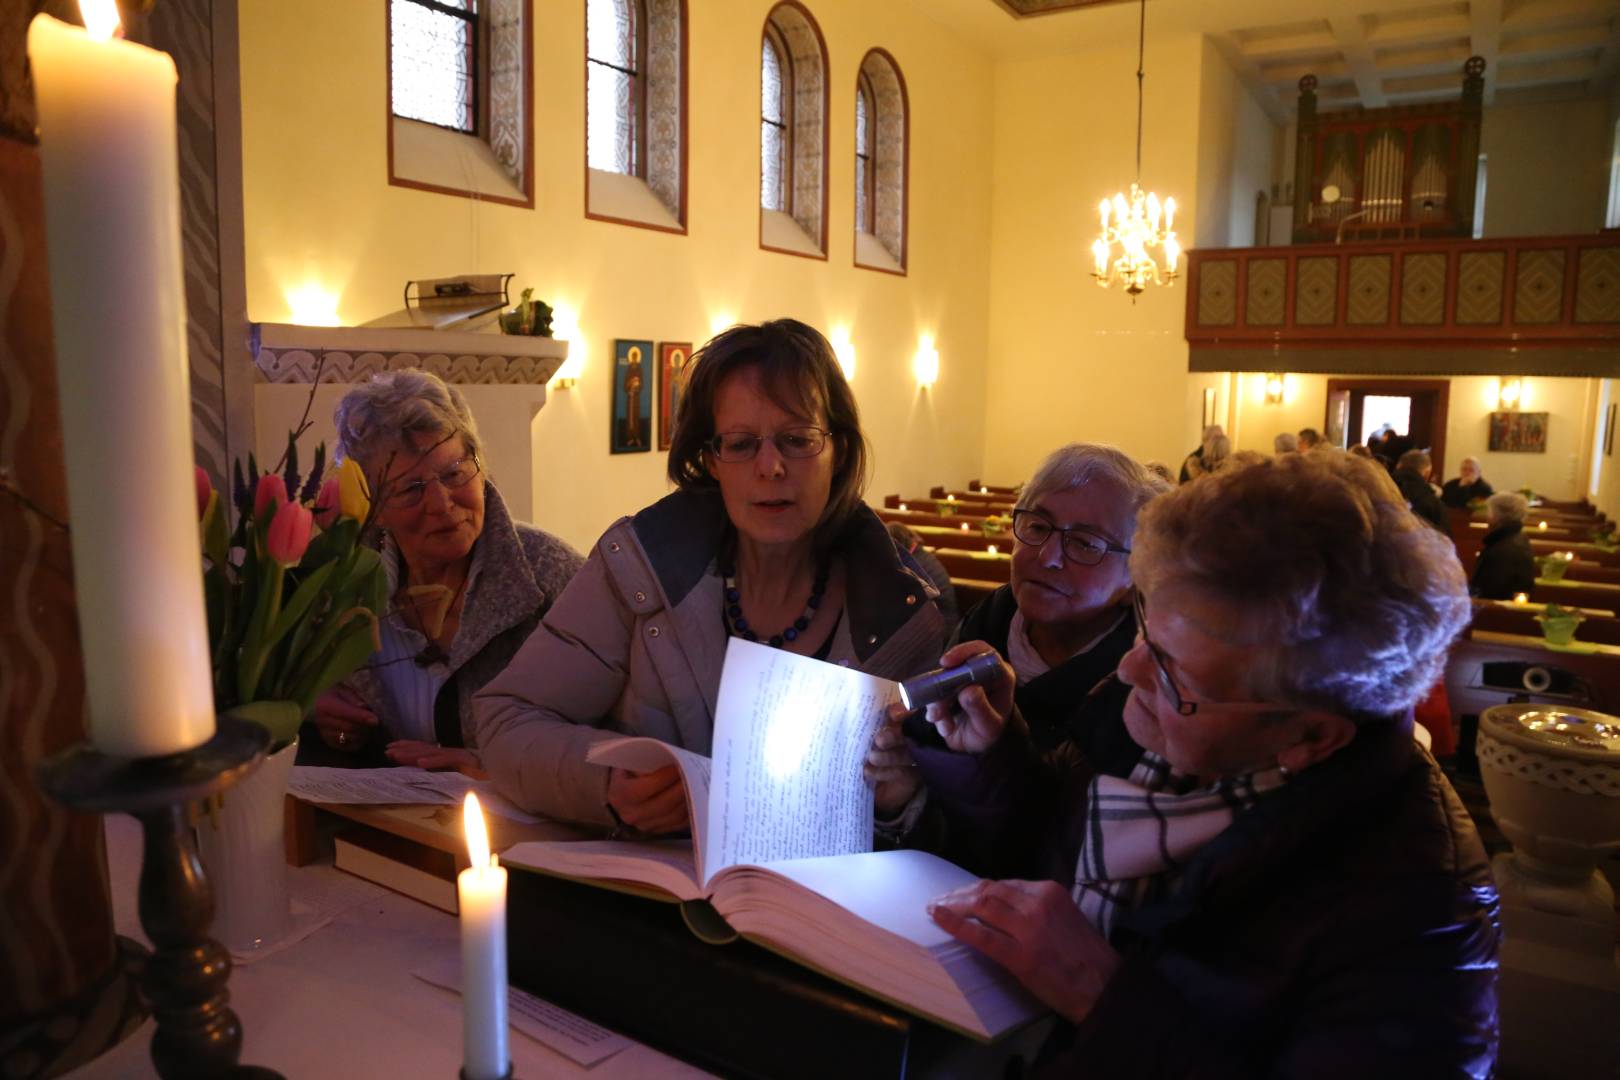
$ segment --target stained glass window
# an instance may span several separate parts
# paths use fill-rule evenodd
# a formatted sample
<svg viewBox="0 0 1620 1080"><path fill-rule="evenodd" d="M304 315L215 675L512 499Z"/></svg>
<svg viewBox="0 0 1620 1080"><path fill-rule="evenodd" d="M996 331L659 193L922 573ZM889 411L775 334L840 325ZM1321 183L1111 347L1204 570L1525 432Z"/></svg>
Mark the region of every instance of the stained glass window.
<svg viewBox="0 0 1620 1080"><path fill-rule="evenodd" d="M856 105L856 176L855 219L859 230L872 233L873 187L873 112L864 77L857 88Z"/></svg>
<svg viewBox="0 0 1620 1080"><path fill-rule="evenodd" d="M766 35L762 48L761 157L761 206L769 210L786 211L785 184L785 159L788 142L783 104L784 92L782 60L773 41Z"/></svg>
<svg viewBox="0 0 1620 1080"><path fill-rule="evenodd" d="M390 0L392 110L395 115L473 134L477 125L477 0Z"/></svg>
<svg viewBox="0 0 1620 1080"><path fill-rule="evenodd" d="M587 7L587 151L589 168L637 176L640 170L637 151L641 88L638 70L638 31L635 0L589 0Z"/></svg>

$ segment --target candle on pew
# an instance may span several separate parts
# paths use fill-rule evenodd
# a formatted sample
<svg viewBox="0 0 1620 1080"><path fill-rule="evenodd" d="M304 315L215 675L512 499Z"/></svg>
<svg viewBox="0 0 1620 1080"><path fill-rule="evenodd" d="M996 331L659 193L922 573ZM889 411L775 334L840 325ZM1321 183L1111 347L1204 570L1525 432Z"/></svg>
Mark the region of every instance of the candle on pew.
<svg viewBox="0 0 1620 1080"><path fill-rule="evenodd" d="M1516 604L1523 605L1528 602L1528 594L1521 592L1514 595L1513 602Z"/></svg>
<svg viewBox="0 0 1620 1080"><path fill-rule="evenodd" d="M992 544L987 546L987 553L993 556L999 553L996 545Z"/></svg>
<svg viewBox="0 0 1620 1080"><path fill-rule="evenodd" d="M101 752L124 757L155 757L188 750L213 737L215 719L197 530L179 200L175 65L167 54L114 38L119 26L114 0L82 0L89 31L40 13L29 25L27 44L37 104L53 326L91 741Z"/></svg>
<svg viewBox="0 0 1620 1080"><path fill-rule="evenodd" d="M899 504L898 509L903 512L910 510L907 504L903 502Z"/></svg>
<svg viewBox="0 0 1620 1080"><path fill-rule="evenodd" d="M471 866L459 873L457 885L460 914L464 1035L463 1074L466 1080L499 1080L512 1072L508 1048L506 933L505 929L507 872L490 853L486 827L476 795L468 792L464 805L464 827Z"/></svg>

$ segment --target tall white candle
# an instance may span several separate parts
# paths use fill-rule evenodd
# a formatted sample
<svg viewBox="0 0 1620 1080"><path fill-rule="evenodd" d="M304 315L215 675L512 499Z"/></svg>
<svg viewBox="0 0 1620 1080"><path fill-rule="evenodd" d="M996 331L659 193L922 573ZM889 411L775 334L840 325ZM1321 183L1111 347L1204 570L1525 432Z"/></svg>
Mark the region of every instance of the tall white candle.
<svg viewBox="0 0 1620 1080"><path fill-rule="evenodd" d="M117 26L115 9L101 39L41 13L30 24L27 45L36 90L53 319L68 480L72 543L92 742L104 753L135 757L165 755L207 742L215 726L194 491L181 245L175 102L176 70L168 55L108 36Z"/></svg>
<svg viewBox="0 0 1620 1080"><path fill-rule="evenodd" d="M507 1001L508 993L505 921L507 872L490 853L486 826L475 794L469 792L464 803L464 825L471 866L458 875L458 895L460 912L464 1033L463 1071L467 1080L498 1080L509 1072Z"/></svg>

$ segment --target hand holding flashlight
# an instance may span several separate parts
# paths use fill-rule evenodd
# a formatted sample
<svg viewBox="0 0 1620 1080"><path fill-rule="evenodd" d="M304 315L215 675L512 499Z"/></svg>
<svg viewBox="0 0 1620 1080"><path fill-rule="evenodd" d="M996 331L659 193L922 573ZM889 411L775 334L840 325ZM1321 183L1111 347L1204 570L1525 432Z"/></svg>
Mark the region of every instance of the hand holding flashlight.
<svg viewBox="0 0 1620 1080"><path fill-rule="evenodd" d="M1015 675L989 644L982 641L960 642L941 657L942 669L902 683L902 699L913 709L926 705L928 718L952 751L980 754L998 741L1012 712Z"/></svg>

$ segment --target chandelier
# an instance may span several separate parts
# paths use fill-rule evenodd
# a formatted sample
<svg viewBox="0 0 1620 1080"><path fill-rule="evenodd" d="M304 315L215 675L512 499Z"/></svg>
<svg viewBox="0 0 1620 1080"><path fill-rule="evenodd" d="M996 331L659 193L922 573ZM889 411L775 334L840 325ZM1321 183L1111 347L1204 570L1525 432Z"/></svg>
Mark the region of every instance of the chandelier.
<svg viewBox="0 0 1620 1080"><path fill-rule="evenodd" d="M1119 193L1099 204L1101 231L1092 246L1095 268L1092 276L1103 289L1119 283L1134 300L1150 284L1168 284L1176 278L1181 248L1173 227L1176 202L1171 196L1161 202L1155 192L1144 192L1140 186L1142 135L1146 0L1142 0L1139 26L1138 101L1136 152L1136 178L1131 185L1129 196Z"/></svg>

